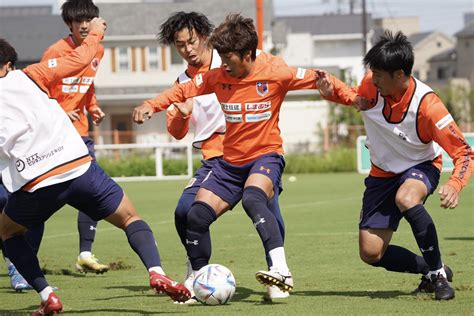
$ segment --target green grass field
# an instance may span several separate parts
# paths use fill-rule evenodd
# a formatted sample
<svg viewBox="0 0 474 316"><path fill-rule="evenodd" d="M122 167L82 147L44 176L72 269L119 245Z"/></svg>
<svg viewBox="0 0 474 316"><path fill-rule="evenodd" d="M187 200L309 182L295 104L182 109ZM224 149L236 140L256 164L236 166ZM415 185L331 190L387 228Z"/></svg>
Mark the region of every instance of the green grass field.
<svg viewBox="0 0 474 316"><path fill-rule="evenodd" d="M427 207L436 223L444 262L453 267L456 299L445 302L436 302L427 294L415 296L409 294L418 284L420 276L390 272L364 264L358 257L358 223L364 176L350 173L297 175L297 182L288 182L288 174L284 176L284 190L280 202L287 228L286 247L287 259L295 280L295 289L290 298L269 304L261 300L266 289L254 279L254 273L266 266L262 247L256 231L240 206L225 215L212 225L213 251L211 262L223 264L233 270L237 283L237 291L231 303L225 306L175 305L166 296L154 294L149 288L147 274L140 261L129 247L124 233L105 222L100 222L93 251L104 263L116 263L117 269L104 275L78 274L73 268L78 251L78 239L76 227L76 212L68 207L58 212L47 222L45 235L39 255L41 264L48 272L47 278L52 285L59 287L57 293L63 301L65 312L72 315L142 315L175 314L202 315L385 315L474 315L474 187L472 183L461 193L461 206L454 210L444 210L439 207L438 196L428 199ZM185 253L175 232L173 211L185 181L170 182L147 182L122 184L142 216L152 227L158 243L164 269L171 276L182 281L185 269ZM40 302L36 292L15 293L10 288L4 264L0 264L0 315L23 315L35 309ZM403 220L391 243L406 246L417 253L417 248L409 226ZM441 181L448 179L445 173Z"/></svg>

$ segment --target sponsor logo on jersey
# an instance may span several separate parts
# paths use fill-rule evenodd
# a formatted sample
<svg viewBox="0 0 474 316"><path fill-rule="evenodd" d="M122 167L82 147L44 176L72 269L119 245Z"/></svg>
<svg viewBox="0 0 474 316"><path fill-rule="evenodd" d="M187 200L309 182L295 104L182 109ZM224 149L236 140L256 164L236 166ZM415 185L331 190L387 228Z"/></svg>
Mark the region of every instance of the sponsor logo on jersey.
<svg viewBox="0 0 474 316"><path fill-rule="evenodd" d="M224 113L225 118L227 122L234 123L239 123L243 121L242 116L241 114L228 114Z"/></svg>
<svg viewBox="0 0 474 316"><path fill-rule="evenodd" d="M240 103L221 103L221 107L223 111L230 112L241 112L242 108Z"/></svg>
<svg viewBox="0 0 474 316"><path fill-rule="evenodd" d="M16 168L18 172L22 172L25 168L25 166L26 166L24 161L20 159L18 159L15 164L16 166Z"/></svg>
<svg viewBox="0 0 474 316"><path fill-rule="evenodd" d="M55 58L53 59L49 59L48 62L48 66L49 68L53 68L57 67L57 59Z"/></svg>
<svg viewBox="0 0 474 316"><path fill-rule="evenodd" d="M92 69L95 71L97 71L97 69L99 65L100 62L98 58L94 58L91 62L91 64L90 64Z"/></svg>
<svg viewBox="0 0 474 316"><path fill-rule="evenodd" d="M64 85L62 87L62 92L65 93L75 93L79 91L79 86L77 85L72 86Z"/></svg>
<svg viewBox="0 0 474 316"><path fill-rule="evenodd" d="M90 87L90 85L86 85L84 86L80 86L79 91L79 92L84 94L85 93L87 92Z"/></svg>
<svg viewBox="0 0 474 316"><path fill-rule="evenodd" d="M452 122L453 122L453 116L452 118L451 114L448 114L441 119L435 124L438 129L441 130L447 126Z"/></svg>
<svg viewBox="0 0 474 316"><path fill-rule="evenodd" d="M200 86L203 82L203 79L202 74L198 74L194 79L194 81L196 86Z"/></svg>
<svg viewBox="0 0 474 316"><path fill-rule="evenodd" d="M296 78L300 79L304 79L306 71L307 70L303 68L299 68L297 69Z"/></svg>
<svg viewBox="0 0 474 316"><path fill-rule="evenodd" d="M411 142L407 135L397 127L394 127L393 132L398 135L398 137L404 141Z"/></svg>
<svg viewBox="0 0 474 316"><path fill-rule="evenodd" d="M245 103L245 107L246 111L251 111L266 110L270 108L271 108L271 101L265 101L267 102L251 103Z"/></svg>
<svg viewBox="0 0 474 316"><path fill-rule="evenodd" d="M81 82L81 78L79 77L66 77L68 78L63 78L63 80L62 80L64 84L79 84Z"/></svg>
<svg viewBox="0 0 474 316"><path fill-rule="evenodd" d="M261 96L265 96L267 95L269 91L269 87L267 81L260 81L256 83L256 89L257 93Z"/></svg>
<svg viewBox="0 0 474 316"><path fill-rule="evenodd" d="M64 150L64 146L60 146L56 148L51 150L51 151L41 154L37 153L33 154L28 157L26 157L26 163L29 165L27 166L32 166L37 163L43 160L49 159L50 158L56 154Z"/></svg>
<svg viewBox="0 0 474 316"><path fill-rule="evenodd" d="M267 112L256 114L246 114L246 122L257 122L261 121L268 120L271 118L272 113L269 111Z"/></svg>
<svg viewBox="0 0 474 316"><path fill-rule="evenodd" d="M83 77L82 79L82 83L85 84L89 84L89 85L93 83L94 79L94 77Z"/></svg>

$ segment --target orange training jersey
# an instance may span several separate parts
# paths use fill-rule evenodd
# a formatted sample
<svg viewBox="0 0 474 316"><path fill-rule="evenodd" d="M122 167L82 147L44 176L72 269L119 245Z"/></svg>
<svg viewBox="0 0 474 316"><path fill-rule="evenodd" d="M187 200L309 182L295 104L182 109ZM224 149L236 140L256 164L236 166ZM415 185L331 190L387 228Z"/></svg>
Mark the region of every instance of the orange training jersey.
<svg viewBox="0 0 474 316"><path fill-rule="evenodd" d="M417 132L421 141L425 143L433 141L439 144L448 154L453 160L454 168L452 174L447 184L451 185L459 192L467 183L473 169L473 162L474 156L472 149L466 141L461 131L444 105L442 101L434 92L425 95L421 102L417 118ZM393 124L402 120L407 111L413 95L415 91L415 80L411 76L408 88L400 100L395 100L389 97L384 97L385 103L383 110L383 114L388 124ZM381 96L372 81L372 73L368 72L361 84L357 89L352 89L360 95L368 99L372 108L377 103L377 99ZM373 165L369 174L378 177L389 177L395 175L380 169ZM442 167L442 158L440 154L432 163L439 169Z"/></svg>
<svg viewBox="0 0 474 316"><path fill-rule="evenodd" d="M64 110L66 112L77 110L81 118L73 123L73 124L81 136L88 136L88 120L86 114L86 110L89 112L98 106L96 100L94 84L94 80L100 61L104 54L104 47L100 45L97 53L88 67L72 74L71 76L65 77L50 83L49 89L52 97L55 98ZM66 56L72 52L76 47L70 35L58 41L49 47L44 53L41 62L51 59Z"/></svg>
<svg viewBox="0 0 474 316"><path fill-rule="evenodd" d="M198 74L192 81L172 87L154 99L144 102L154 108L155 112L164 110L171 104L175 102L183 102L188 98L204 94L215 93L220 103L226 119L226 132L224 142L224 160L236 165L243 165L267 153L276 153L283 154L282 141L278 124L280 107L288 90L311 89L316 89L316 74L314 70L289 67L281 58L265 53L260 53L254 63L252 73L244 78L235 78L228 75L224 68L211 69L204 75Z"/></svg>

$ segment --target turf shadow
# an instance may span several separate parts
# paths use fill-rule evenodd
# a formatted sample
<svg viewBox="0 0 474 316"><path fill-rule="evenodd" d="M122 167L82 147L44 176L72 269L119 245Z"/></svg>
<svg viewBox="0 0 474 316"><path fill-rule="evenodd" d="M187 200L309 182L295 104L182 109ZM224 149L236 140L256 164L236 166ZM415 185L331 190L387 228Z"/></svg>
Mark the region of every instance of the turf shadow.
<svg viewBox="0 0 474 316"><path fill-rule="evenodd" d="M360 297L369 297L375 299L389 299L401 296L410 296L413 295L407 292L397 291L293 291L290 295L301 296L337 296Z"/></svg>

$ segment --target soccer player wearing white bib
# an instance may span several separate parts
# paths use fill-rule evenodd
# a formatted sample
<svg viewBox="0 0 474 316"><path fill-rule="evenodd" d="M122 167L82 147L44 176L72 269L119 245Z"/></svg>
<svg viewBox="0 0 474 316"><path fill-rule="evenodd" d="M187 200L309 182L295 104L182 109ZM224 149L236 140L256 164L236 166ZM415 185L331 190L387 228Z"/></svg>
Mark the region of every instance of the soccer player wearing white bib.
<svg viewBox="0 0 474 316"><path fill-rule="evenodd" d="M52 215L66 204L85 210L86 214L95 220L105 219L125 232L130 246L137 253L148 273L150 287L159 293L165 293L176 301L185 301L190 298L190 293L185 287L166 276L161 266L161 261L152 231L146 222L141 219L130 200L120 187L97 165L90 155L86 146L66 114L55 99L51 98L48 88L48 82L71 74L79 69L89 65L96 53L106 27L105 20L95 17L90 23L90 31L83 43L67 56L28 66L23 70L10 70L8 56L17 55L14 49L6 40L0 39L0 122L0 168L4 185L9 192L8 202L0 216L0 230L3 243L11 261L25 279L40 295L41 305L32 315L53 315L62 311L63 306L42 272L36 255L24 237L25 231L43 224Z"/></svg>
<svg viewBox="0 0 474 316"><path fill-rule="evenodd" d="M359 87L352 90L353 95L343 100L333 93L328 74L320 71L319 86L324 97L335 102L349 104L351 100L358 96L366 99L366 103L360 103L355 107L361 110L367 134L366 144L369 149L372 166L370 174L365 180L365 189L359 227L359 247L361 260L373 266L382 267L390 271L422 274L422 280L415 292L435 293L436 300L448 300L454 298L455 292L449 283L453 276L452 270L443 264L435 224L424 206L427 197L434 192L438 184L442 162L441 147L445 150L453 160L454 169L447 183L441 186L438 191L441 202L441 207L453 209L458 205L460 191L467 184L473 168L473 153L459 128L439 97L426 85L411 75L414 59L413 49L406 36L399 32L393 36L391 32L386 32L369 51L364 58L364 63L370 70ZM403 217L410 225L422 256L416 254L405 248L390 244L392 236Z"/></svg>

